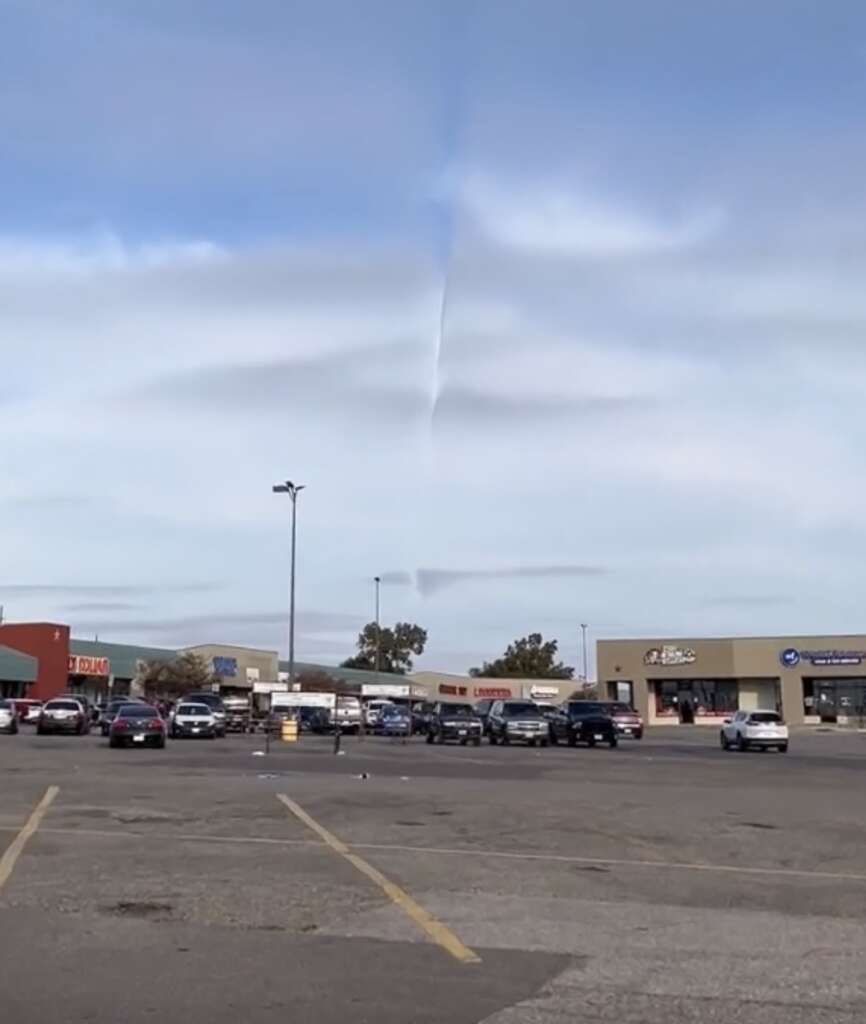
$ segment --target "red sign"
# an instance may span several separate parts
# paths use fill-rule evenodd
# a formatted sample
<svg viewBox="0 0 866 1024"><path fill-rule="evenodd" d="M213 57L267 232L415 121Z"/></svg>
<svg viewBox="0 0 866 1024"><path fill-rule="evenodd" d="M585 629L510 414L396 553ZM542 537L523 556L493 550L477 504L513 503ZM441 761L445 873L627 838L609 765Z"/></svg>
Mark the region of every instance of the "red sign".
<svg viewBox="0 0 866 1024"><path fill-rule="evenodd" d="M481 697L497 699L509 699L512 695L510 688L496 687L474 687L474 697Z"/></svg>
<svg viewBox="0 0 866 1024"><path fill-rule="evenodd" d="M110 661L107 657L78 656L70 655L68 659L68 674L75 675L106 677L110 676Z"/></svg>
<svg viewBox="0 0 866 1024"><path fill-rule="evenodd" d="M468 688L461 686L460 687L448 684L440 684L438 688L440 695L462 696L466 696Z"/></svg>

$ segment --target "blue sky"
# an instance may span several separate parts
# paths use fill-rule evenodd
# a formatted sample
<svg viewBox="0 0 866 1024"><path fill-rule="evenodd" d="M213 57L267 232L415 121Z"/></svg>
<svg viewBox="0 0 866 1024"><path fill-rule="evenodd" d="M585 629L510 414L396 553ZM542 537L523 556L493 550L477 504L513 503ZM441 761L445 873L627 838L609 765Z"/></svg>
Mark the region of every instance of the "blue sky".
<svg viewBox="0 0 866 1024"><path fill-rule="evenodd" d="M69 620L78 635L171 644L215 640L285 647L288 510L269 491L287 475L308 484L301 505L299 654L336 662L372 611L372 576L384 575L384 617L418 620L431 634L423 665L462 671L531 629L560 638L567 659L578 665L579 622L590 622L592 636L852 631L864 628L863 417L866 242L863 195L866 15L855 3L365 3L100 2L38 5L8 0L0 8L0 252L1 600L9 617Z"/></svg>

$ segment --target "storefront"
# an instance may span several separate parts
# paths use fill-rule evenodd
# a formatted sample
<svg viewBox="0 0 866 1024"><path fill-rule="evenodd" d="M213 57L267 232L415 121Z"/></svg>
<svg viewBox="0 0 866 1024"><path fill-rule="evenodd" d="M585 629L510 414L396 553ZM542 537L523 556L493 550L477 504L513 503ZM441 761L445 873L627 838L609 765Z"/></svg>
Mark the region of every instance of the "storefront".
<svg viewBox="0 0 866 1024"><path fill-rule="evenodd" d="M717 724L737 710L779 709L790 724L832 722L851 725L866 719L866 636L838 637L813 637L604 640L597 642L597 658L601 697L630 702L650 724Z"/></svg>

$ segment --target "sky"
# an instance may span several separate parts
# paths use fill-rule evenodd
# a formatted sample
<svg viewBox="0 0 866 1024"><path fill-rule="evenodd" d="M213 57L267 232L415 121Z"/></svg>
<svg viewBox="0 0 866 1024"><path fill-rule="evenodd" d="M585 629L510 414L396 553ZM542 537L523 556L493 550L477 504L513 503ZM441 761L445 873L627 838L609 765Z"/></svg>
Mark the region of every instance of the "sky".
<svg viewBox="0 0 866 1024"><path fill-rule="evenodd" d="M6 619L67 621L78 637L171 646L217 641L287 649L290 503L271 488L286 478L307 485L298 500L297 657L332 664L351 654L357 630L374 615L374 575L382 576L382 621L417 621L430 635L418 667L463 672L532 630L559 639L564 661L580 668L580 622L591 638L866 632L866 411L866 191L866 10L859 2L626 0L370 0L366 3L280 0L0 0L0 598Z"/></svg>

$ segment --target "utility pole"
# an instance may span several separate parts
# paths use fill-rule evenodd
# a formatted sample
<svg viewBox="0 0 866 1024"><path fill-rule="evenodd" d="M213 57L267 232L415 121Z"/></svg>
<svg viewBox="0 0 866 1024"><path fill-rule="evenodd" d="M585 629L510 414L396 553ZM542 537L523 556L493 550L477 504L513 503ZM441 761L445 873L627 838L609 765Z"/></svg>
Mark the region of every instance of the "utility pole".
<svg viewBox="0 0 866 1024"><path fill-rule="evenodd" d="M589 682L589 653L587 649L587 631L588 627L586 623L580 623L581 646L583 653L583 683Z"/></svg>
<svg viewBox="0 0 866 1024"><path fill-rule="evenodd" d="M291 481L286 481L285 483L274 485L272 491L277 494L288 494L292 504L291 517L291 548L290 571L290 599L289 622L289 685L290 691L294 689L295 633L295 590L296 568L296 520L297 500L299 493L307 486L295 484Z"/></svg>
<svg viewBox="0 0 866 1024"><path fill-rule="evenodd" d="M375 670L377 684L380 670L380 653L381 649L380 644L381 633L380 620L380 592L381 576L374 576L375 594L375 626L376 630L375 651Z"/></svg>

